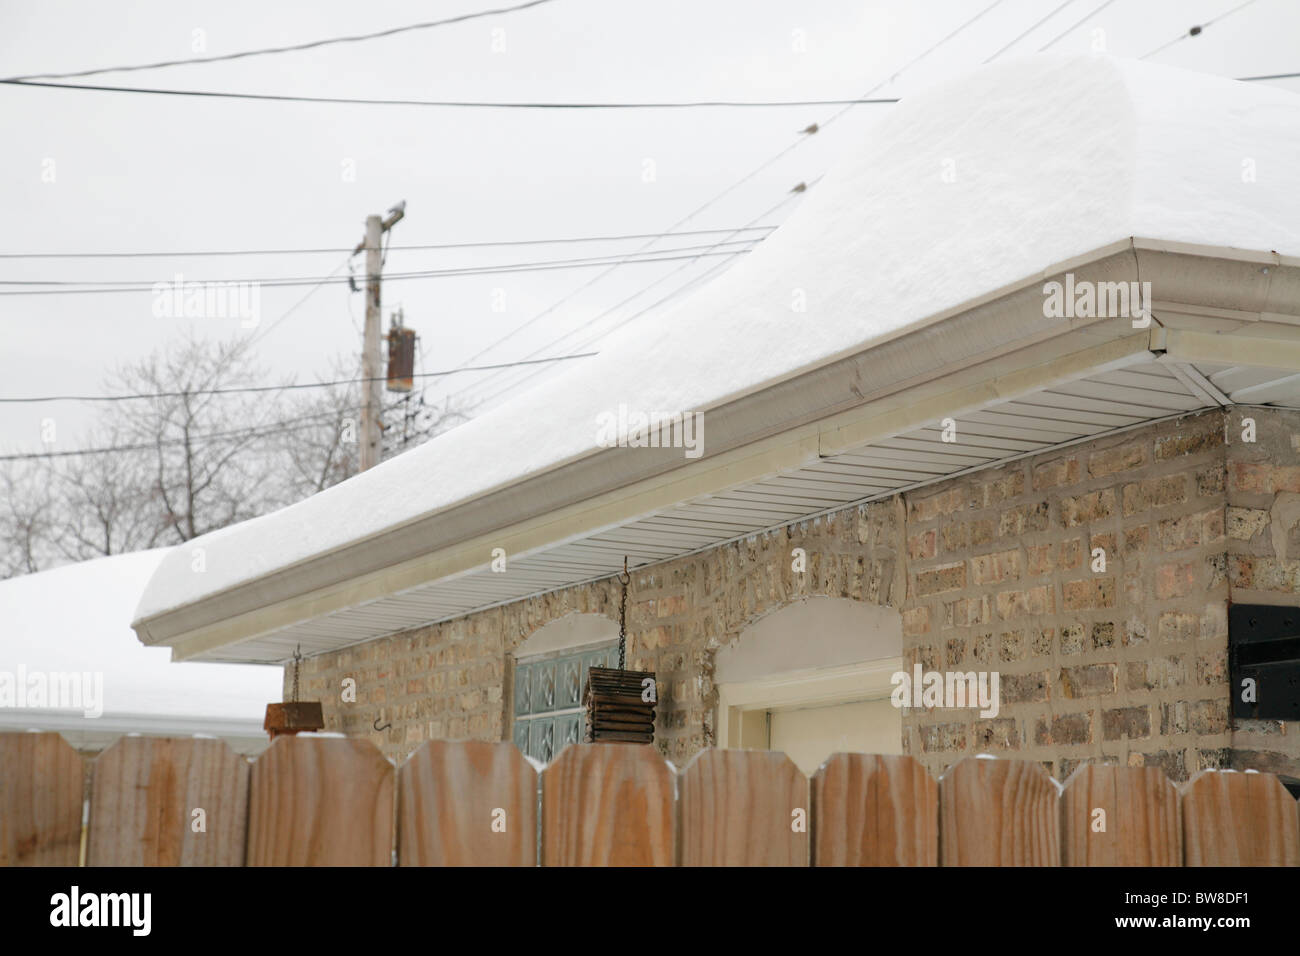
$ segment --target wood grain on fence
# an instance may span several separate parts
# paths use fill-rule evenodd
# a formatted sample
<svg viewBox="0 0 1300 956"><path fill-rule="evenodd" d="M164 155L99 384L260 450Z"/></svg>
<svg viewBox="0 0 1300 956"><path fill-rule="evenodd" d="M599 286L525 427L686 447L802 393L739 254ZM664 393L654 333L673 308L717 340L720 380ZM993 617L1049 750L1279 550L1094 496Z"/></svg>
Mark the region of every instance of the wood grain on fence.
<svg viewBox="0 0 1300 956"><path fill-rule="evenodd" d="M390 866L393 848L395 767L368 739L303 736L280 736L257 759L252 767L249 806L247 864L253 866L295 865L324 866Z"/></svg>
<svg viewBox="0 0 1300 956"><path fill-rule="evenodd" d="M678 797L680 864L684 866L807 866L809 853L809 807L807 778L785 754L779 752L711 749L699 752L680 775Z"/></svg>
<svg viewBox="0 0 1300 956"><path fill-rule="evenodd" d="M1300 866L1300 821L1296 802L1277 778L1270 774L1241 773L1206 770L1195 774L1180 791L1184 839L1184 864L1189 866Z"/></svg>
<svg viewBox="0 0 1300 956"><path fill-rule="evenodd" d="M538 777L536 770L512 743L431 741L418 748L400 768L398 791L398 864L417 866L534 866L537 861L537 831Z"/></svg>
<svg viewBox="0 0 1300 956"><path fill-rule="evenodd" d="M638 744L569 745L542 773L543 813L543 866L672 866L674 862L674 792L672 771L652 745Z"/></svg>
<svg viewBox="0 0 1300 956"><path fill-rule="evenodd" d="M1060 861L1057 786L1038 763L973 757L959 761L942 775L939 782L940 818L940 859L943 866L1057 866Z"/></svg>
<svg viewBox="0 0 1300 956"><path fill-rule="evenodd" d="M76 751L57 733L0 733L0 866L75 866L79 863L83 799L83 763Z"/></svg>
<svg viewBox="0 0 1300 956"><path fill-rule="evenodd" d="M1180 866L1182 862L1182 840L1177 791L1162 771L1153 767L1123 767L1108 765L1082 765L1067 780L1060 799L1062 864L1066 866Z"/></svg>
<svg viewBox="0 0 1300 956"><path fill-rule="evenodd" d="M841 753L829 758L809 783L783 753L704 750L678 776L652 746L633 744L570 745L541 775L510 743L432 741L419 749L397 770L368 739L306 735L279 738L251 766L218 740L134 737L119 740L93 761L87 865L390 865L396 836L403 865L616 866L624 865L833 866L965 865L1300 866L1300 808L1275 775L1203 771L1177 791L1159 769L1085 764L1060 789L1038 763L1011 759L964 758L936 782L913 757ZM80 852L84 767L80 756L56 733L0 733L0 865L77 865ZM537 840L538 781L542 795L541 846ZM202 809L204 826L196 831L194 810Z"/></svg>
<svg viewBox="0 0 1300 956"><path fill-rule="evenodd" d="M91 810L86 863L90 866L241 866L244 861L248 807L249 763L220 740L190 738L121 737L92 761Z"/></svg>
<svg viewBox="0 0 1300 956"><path fill-rule="evenodd" d="M936 866L938 861L938 789L933 777L911 756L885 756L838 752L828 759L812 778L813 830L813 864L819 866Z"/></svg>

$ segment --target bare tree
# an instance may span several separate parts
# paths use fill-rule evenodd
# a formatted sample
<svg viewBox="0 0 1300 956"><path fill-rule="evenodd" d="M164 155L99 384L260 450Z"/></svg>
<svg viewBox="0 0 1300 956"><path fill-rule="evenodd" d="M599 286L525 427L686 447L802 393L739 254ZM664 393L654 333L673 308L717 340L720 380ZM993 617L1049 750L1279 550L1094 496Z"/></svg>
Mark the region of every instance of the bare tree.
<svg viewBox="0 0 1300 956"><path fill-rule="evenodd" d="M451 402L450 396L441 403L427 403L423 394L410 393L404 398L394 402L385 410L383 437L383 458L388 459L419 445L469 419L470 415L465 407Z"/></svg>
<svg viewBox="0 0 1300 956"><path fill-rule="evenodd" d="M35 572L50 562L53 524L53 497L40 467L7 462L0 474L0 578Z"/></svg>
<svg viewBox="0 0 1300 956"><path fill-rule="evenodd" d="M158 545L165 531L159 498L151 483L147 450L123 448L126 443L118 427L111 426L87 442L93 447L119 449L90 456L67 458L48 468L57 502L57 524L54 529L54 543L62 557L75 561L150 548Z"/></svg>
<svg viewBox="0 0 1300 956"><path fill-rule="evenodd" d="M359 446L361 387L355 380L359 378L361 367L359 359L348 362L340 358L334 361L327 380L341 383L311 391L299 397L293 406L292 423L300 426L285 434L282 446L290 464L284 495L290 501L301 499L347 479L359 471Z"/></svg>
<svg viewBox="0 0 1300 956"><path fill-rule="evenodd" d="M28 573L62 560L79 560L182 542L315 494L356 474L359 462L360 363L355 359L336 359L326 379L337 384L300 390L272 383L251 354L249 339L216 342L188 336L145 359L121 367L108 378L107 391L134 397L112 405L85 444L105 451L10 468L0 474L0 548L0 575ZM411 394L385 408L383 457L393 457L469 417L449 402L427 406L421 394Z"/></svg>
<svg viewBox="0 0 1300 956"><path fill-rule="evenodd" d="M158 543L186 541L207 532L263 513L274 503L274 491L265 483L266 455L274 435L283 430L276 393L232 391L266 383L266 376L252 359L247 339L213 343L189 336L176 347L120 369L111 380L115 391L150 396L131 402L131 407L116 420L121 435L130 443L147 446L151 496L158 504L156 518L164 532Z"/></svg>
<svg viewBox="0 0 1300 956"><path fill-rule="evenodd" d="M285 448L293 467L293 479L288 490L289 500L296 500L352 477L359 471L359 447L361 390L359 361L335 360L328 380L343 383L318 390L298 401L293 418L305 423L285 439ZM469 418L468 412L446 399L440 404L426 404L423 394L414 392L388 402L383 409L381 455L384 461L413 448Z"/></svg>

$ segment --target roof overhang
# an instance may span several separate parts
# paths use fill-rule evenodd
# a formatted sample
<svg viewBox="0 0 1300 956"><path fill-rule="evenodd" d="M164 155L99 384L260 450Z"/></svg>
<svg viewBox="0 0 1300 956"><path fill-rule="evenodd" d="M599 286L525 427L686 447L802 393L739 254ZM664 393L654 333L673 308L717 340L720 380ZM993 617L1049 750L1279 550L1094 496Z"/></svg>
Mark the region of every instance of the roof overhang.
<svg viewBox="0 0 1300 956"><path fill-rule="evenodd" d="M765 386L706 412L705 455L687 460L680 449L605 449L185 606L135 622L144 644L172 646L174 659L283 663L300 644L305 654L320 653L613 574L626 553L633 567L665 561L749 534L1121 429L1228 403L1300 403L1300 260L1264 253L1132 239L1116 242L896 333L890 338ZM1155 322L1137 329L1128 318L1045 318L1043 284L1068 274L1077 282L1151 282ZM946 417L958 420L964 438L955 445L939 441L938 422ZM498 547L508 554L508 572L492 573L490 556Z"/></svg>

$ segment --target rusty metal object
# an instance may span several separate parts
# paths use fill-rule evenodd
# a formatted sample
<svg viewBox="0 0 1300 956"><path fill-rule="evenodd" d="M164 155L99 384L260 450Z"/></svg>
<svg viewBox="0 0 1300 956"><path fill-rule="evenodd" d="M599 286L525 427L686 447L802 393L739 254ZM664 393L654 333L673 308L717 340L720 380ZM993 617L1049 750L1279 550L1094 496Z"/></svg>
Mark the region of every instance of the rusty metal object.
<svg viewBox="0 0 1300 956"><path fill-rule="evenodd" d="M300 702L271 703L267 705L264 727L272 739L282 735L292 735L302 732L314 732L324 729L322 705L320 701Z"/></svg>
<svg viewBox="0 0 1300 956"><path fill-rule="evenodd" d="M387 390L391 392L410 393L413 389L413 381L416 346L416 330L401 326L395 321L388 334Z"/></svg>

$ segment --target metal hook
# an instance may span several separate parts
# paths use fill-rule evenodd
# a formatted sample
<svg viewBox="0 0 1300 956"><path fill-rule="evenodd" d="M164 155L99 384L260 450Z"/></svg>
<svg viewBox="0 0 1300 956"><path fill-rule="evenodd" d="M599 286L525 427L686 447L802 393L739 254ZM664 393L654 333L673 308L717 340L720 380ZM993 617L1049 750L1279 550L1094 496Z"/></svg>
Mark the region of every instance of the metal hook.
<svg viewBox="0 0 1300 956"><path fill-rule="evenodd" d="M620 583L625 586L630 583L630 576L628 572L628 561L626 555L623 564L623 569L619 576Z"/></svg>
<svg viewBox="0 0 1300 956"><path fill-rule="evenodd" d="M392 727L392 722L390 721L382 726L379 725L380 718L377 717L372 724L373 729L377 732L381 732Z"/></svg>

